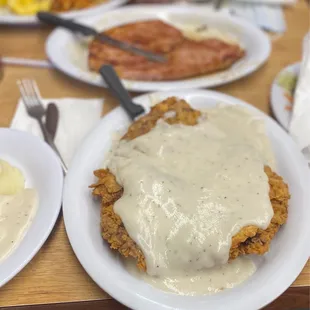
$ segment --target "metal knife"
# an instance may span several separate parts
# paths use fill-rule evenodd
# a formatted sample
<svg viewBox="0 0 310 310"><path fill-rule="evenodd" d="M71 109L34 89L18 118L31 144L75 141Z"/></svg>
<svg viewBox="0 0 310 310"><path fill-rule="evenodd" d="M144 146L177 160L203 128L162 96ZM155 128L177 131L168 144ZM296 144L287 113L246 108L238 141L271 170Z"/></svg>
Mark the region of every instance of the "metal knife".
<svg viewBox="0 0 310 310"><path fill-rule="evenodd" d="M98 39L103 42L108 44L144 57L150 60L158 62L166 62L166 58L164 56L147 51L138 48L128 43L114 39L104 34L99 33L98 31L93 28L74 22L74 21L61 18L58 16L45 12L37 12L37 17L40 21L48 24L65 28L74 32L79 33L86 36L92 36Z"/></svg>
<svg viewBox="0 0 310 310"><path fill-rule="evenodd" d="M52 138L54 140L57 130L59 116L59 112L57 106L53 103L49 103L46 112L46 118L45 123L46 127Z"/></svg>

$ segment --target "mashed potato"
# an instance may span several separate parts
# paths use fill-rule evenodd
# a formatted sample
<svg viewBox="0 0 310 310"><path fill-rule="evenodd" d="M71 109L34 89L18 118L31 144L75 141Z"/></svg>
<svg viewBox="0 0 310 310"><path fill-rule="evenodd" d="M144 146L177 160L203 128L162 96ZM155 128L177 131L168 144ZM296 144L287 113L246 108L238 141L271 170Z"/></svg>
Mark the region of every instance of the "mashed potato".
<svg viewBox="0 0 310 310"><path fill-rule="evenodd" d="M0 195L13 195L24 189L24 185L25 181L23 175L19 169L15 167L10 165L9 163L5 161L0 159Z"/></svg>

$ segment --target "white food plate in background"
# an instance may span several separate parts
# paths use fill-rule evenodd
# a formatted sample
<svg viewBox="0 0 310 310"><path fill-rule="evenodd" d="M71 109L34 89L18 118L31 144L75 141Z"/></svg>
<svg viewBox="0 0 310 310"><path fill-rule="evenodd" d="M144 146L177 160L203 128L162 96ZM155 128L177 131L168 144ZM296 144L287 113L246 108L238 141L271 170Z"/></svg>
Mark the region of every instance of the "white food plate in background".
<svg viewBox="0 0 310 310"><path fill-rule="evenodd" d="M26 182L26 187L36 189L38 193L38 207L32 223L29 227L20 243L13 251L10 255L0 262L0 288L18 273L34 256L39 251L55 225L61 207L63 180L63 173L61 168L59 159L51 148L44 142L38 138L28 133L6 128L0 128L0 159L5 160L22 171Z"/></svg>
<svg viewBox="0 0 310 310"><path fill-rule="evenodd" d="M246 55L228 69L220 72L174 81L143 81L123 80L125 86L128 90L141 92L159 90L187 89L205 87L212 87L228 83L250 74L259 68L268 58L271 50L269 38L260 29L243 19L231 16L225 13L221 13L212 11L208 8L193 5L191 6L171 5L167 6L151 5L139 5L135 6L129 6L116 9L100 16L92 16L78 21L84 24L92 26L101 31L123 24L152 19L160 19L178 27L195 26L207 25L211 28L215 28L237 39L245 50ZM90 84L100 86L106 86L99 74L89 71L87 63L88 53L88 44L79 37L64 29L57 28L49 37L46 43L46 52L51 62L60 70L72 77Z"/></svg>
<svg viewBox="0 0 310 310"><path fill-rule="evenodd" d="M291 119L293 104L294 93L291 93L278 83L280 77L287 74L291 74L295 77L298 78L300 71L300 63L296 63L286 67L278 74L273 82L271 89L270 99L271 107L275 117L284 128L288 131L290 121Z"/></svg>
<svg viewBox="0 0 310 310"><path fill-rule="evenodd" d="M108 0L104 2L95 6L79 10L74 10L62 13L58 13L60 17L73 19L85 16L96 15L101 14L101 13L122 5L129 0ZM29 25L34 24L40 24L35 15L27 16L18 15L10 12L9 10L2 7L0 7L0 24L22 25L29 24Z"/></svg>
<svg viewBox="0 0 310 310"><path fill-rule="evenodd" d="M309 204L310 198L310 177L306 162L302 155L289 135L272 119L252 106L233 97L212 91L202 90L166 92L143 95L134 99L135 102L147 107L171 96L175 96L185 99L195 108L201 109L213 106L218 103L239 105L247 107L260 117L265 120L268 135L271 140L277 161L277 171L289 185L291 196L289 203L289 214L287 223L282 227L272 242L270 252L256 260L257 271L244 283L232 289L228 289L212 296L180 296L163 292L132 276L125 268L118 256L102 239L100 229L100 202L92 198L91 191L88 186L96 181L92 171L101 167L105 156L112 145L112 137L117 130L126 130L130 123L130 119L121 107L115 109L104 117L98 125L88 136L77 152L70 167L65 183L63 208L66 230L73 249L83 267L95 282L110 295L130 308L154 310L163 309L182 309L253 310L260 309L276 298L288 288L301 271L309 256L310 228L309 222L310 212Z"/></svg>

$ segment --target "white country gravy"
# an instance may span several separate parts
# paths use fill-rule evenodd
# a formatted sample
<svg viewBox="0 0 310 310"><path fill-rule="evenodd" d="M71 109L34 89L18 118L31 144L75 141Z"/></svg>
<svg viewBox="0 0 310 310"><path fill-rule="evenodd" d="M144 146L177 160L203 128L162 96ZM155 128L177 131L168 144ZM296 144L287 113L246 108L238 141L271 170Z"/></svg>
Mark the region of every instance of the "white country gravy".
<svg viewBox="0 0 310 310"><path fill-rule="evenodd" d="M133 261L129 259L125 259L124 262L126 269L134 276L164 291L175 293L181 295L188 295L192 296L199 295L210 295L221 291L227 288L231 288L241 283L251 276L256 270L256 266L249 258L243 257L239 257L226 264L198 271L192 271L185 273L181 271L179 276L167 276L159 277L151 276L144 272L139 271Z"/></svg>
<svg viewBox="0 0 310 310"><path fill-rule="evenodd" d="M0 261L9 255L16 247L20 242L24 236L27 229L30 225L36 212L38 201L37 192L33 189L24 189L14 195L1 195L0 198Z"/></svg>
<svg viewBox="0 0 310 310"><path fill-rule="evenodd" d="M201 276L204 280L210 278L210 272L221 276L218 272L204 270L224 264L228 261L232 238L243 226L254 225L266 230L273 215L273 210L270 202L268 178L264 171L264 165L274 166L274 159L269 140L266 135L263 121L256 118L244 108L235 106L217 106L206 111L196 126L170 125L161 120L150 132L131 141L120 141L112 150L107 165L124 189L124 195L114 204L114 210L121 218L131 238L138 244L145 256L148 274L160 278L161 288L165 279L170 278L179 279L178 288L170 290L186 293L192 277ZM254 266L247 262L243 264L243 259L217 269L236 275L237 279L231 279L226 283L238 283L254 272ZM205 285L203 289L198 281L194 289L200 295L231 285L223 285L223 281L217 280L220 284L216 287ZM242 264L247 267L238 281L238 273L230 271L239 269ZM160 285L155 281L154 286Z"/></svg>

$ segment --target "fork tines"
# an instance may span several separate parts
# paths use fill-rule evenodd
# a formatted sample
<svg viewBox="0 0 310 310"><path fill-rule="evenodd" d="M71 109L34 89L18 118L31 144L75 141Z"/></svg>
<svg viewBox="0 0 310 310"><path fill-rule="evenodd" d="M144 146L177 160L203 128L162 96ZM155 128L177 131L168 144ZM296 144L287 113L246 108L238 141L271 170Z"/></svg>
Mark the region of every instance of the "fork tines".
<svg viewBox="0 0 310 310"><path fill-rule="evenodd" d="M18 80L17 83L18 86L23 100L26 105L32 105L41 104L41 97L37 84L34 80L24 79L22 80Z"/></svg>
<svg viewBox="0 0 310 310"><path fill-rule="evenodd" d="M24 79L26 80L19 80L17 83L18 86L22 97L23 102L25 105L28 115L35 118L40 122L45 113L45 109L42 104L41 99L40 93L37 85L35 81L34 80L30 80Z"/></svg>

